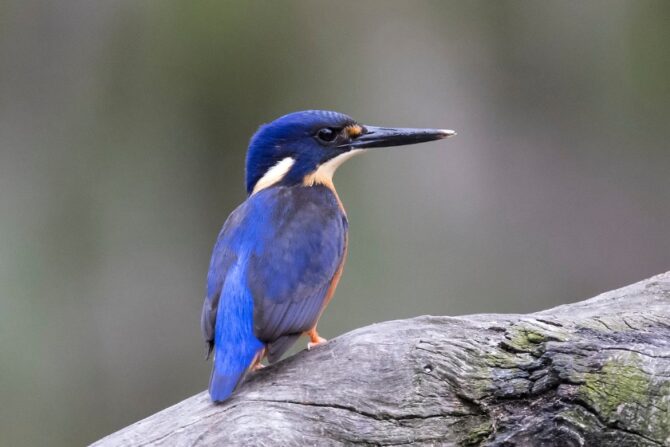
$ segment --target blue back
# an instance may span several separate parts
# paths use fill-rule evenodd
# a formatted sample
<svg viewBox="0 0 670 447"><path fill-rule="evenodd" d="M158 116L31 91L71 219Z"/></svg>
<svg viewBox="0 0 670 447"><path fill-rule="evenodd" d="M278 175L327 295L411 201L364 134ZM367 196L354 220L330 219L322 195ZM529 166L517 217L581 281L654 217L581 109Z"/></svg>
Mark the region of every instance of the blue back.
<svg viewBox="0 0 670 447"><path fill-rule="evenodd" d="M278 359L297 337L315 325L323 305L327 290L344 256L348 223L333 192L326 187L317 185L313 187L291 186L276 186L265 189L251 196L233 212L224 225L214 248L207 281L207 292L201 323L204 336L214 350L214 366L210 383L210 393L214 401L224 401L232 392L250 364L261 349L267 345L270 352L270 362Z"/></svg>

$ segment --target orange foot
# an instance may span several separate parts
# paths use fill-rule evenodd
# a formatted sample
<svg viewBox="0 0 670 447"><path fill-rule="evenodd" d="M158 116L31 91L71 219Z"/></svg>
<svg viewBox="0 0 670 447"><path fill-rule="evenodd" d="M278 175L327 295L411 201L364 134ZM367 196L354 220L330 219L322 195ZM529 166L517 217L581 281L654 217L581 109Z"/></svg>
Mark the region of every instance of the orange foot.
<svg viewBox="0 0 670 447"><path fill-rule="evenodd" d="M307 349L310 350L315 347L325 343L328 341L324 338L319 336L315 328L310 329L306 334L310 339L310 340L307 345Z"/></svg>
<svg viewBox="0 0 670 447"><path fill-rule="evenodd" d="M250 365L249 369L253 372L263 369L266 366L261 363L266 353L266 348L263 348L262 350L257 353L253 360L251 365Z"/></svg>

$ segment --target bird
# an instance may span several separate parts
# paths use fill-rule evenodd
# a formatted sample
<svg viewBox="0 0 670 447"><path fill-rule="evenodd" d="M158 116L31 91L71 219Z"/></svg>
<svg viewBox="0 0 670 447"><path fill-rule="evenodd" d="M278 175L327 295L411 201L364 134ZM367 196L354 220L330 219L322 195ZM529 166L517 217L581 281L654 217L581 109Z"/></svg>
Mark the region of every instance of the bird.
<svg viewBox="0 0 670 447"><path fill-rule="evenodd" d="M245 178L247 197L227 218L214 244L206 282L206 294L201 315L201 329L207 348L207 358L213 353L213 364L209 386L210 399L216 403L226 401L249 373L262 368L264 359L272 365L304 334L309 337L308 350L327 341L317 332L317 323L333 295L342 274L348 247L348 217L332 181L337 168L347 160L369 149L413 144L442 139L456 134L453 130L379 127L360 124L347 115L333 111L307 110L288 114L260 127L251 138L246 155Z"/></svg>

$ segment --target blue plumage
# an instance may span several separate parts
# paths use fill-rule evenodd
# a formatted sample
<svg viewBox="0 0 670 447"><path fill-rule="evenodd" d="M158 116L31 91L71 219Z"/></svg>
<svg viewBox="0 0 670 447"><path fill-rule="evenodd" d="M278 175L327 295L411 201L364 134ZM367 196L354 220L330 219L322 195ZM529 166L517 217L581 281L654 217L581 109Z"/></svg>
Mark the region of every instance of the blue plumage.
<svg viewBox="0 0 670 447"><path fill-rule="evenodd" d="M246 159L246 188L248 193L252 192L254 186L265 173L280 160L287 156L299 154L299 157L295 157L296 162L290 173L280 182L287 185L301 183L304 176L316 170L319 164L350 149L343 150L339 148L319 147L318 141L315 137L319 130L333 127L341 129L357 124L350 116L336 112L311 110L285 115L269 124L262 125L251 139Z"/></svg>
<svg viewBox="0 0 670 447"><path fill-rule="evenodd" d="M227 399L248 371L258 366L265 356L273 363L303 334L308 334L313 345L323 342L316 332L318 319L333 294L341 274L347 249L347 219L332 182L332 176L338 166L360 149L430 141L452 135L451 131L424 129L393 129L358 125L352 118L336 112L307 111L290 114L260 128L251 140L246 163L246 187L249 197L229 216L214 246L207 279L207 291L201 318L202 335L215 355L209 390L214 402Z"/></svg>
<svg viewBox="0 0 670 447"><path fill-rule="evenodd" d="M315 326L322 307L326 292L344 256L347 225L346 219L332 191L324 186L308 187L278 187L266 189L252 196L232 213L220 234L213 253L208 280L208 291L203 314L203 326L208 340L214 340L214 365L209 391L215 401L224 400L231 392L254 358L267 344L270 361L277 360L295 338Z"/></svg>

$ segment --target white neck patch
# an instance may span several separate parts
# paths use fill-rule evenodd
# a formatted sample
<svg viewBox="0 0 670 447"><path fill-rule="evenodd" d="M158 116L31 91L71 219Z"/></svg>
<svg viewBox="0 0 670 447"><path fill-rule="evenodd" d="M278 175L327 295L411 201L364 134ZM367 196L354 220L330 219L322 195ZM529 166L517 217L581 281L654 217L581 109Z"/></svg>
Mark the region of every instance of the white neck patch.
<svg viewBox="0 0 670 447"><path fill-rule="evenodd" d="M316 171L306 176L303 183L307 186L312 186L315 184L319 184L332 185L332 179L335 172L339 166L354 156L364 152L364 149L354 149L339 155L329 160L318 167Z"/></svg>
<svg viewBox="0 0 670 447"><path fill-rule="evenodd" d="M255 184L252 193L254 194L261 190L273 185L283 179L295 163L295 159L291 157L286 157L270 168L266 172Z"/></svg>

